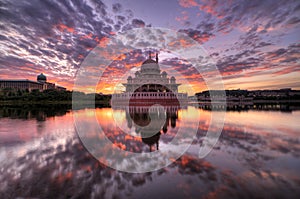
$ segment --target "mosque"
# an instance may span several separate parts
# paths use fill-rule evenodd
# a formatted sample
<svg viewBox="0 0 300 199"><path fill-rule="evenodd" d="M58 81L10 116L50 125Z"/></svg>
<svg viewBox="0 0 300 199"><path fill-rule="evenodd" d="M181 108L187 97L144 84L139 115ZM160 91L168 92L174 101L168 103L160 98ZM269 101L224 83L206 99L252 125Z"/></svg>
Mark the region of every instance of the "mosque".
<svg viewBox="0 0 300 199"><path fill-rule="evenodd" d="M161 71L158 62L158 55L156 52L156 58L154 61L151 56L151 52L150 51L148 59L143 62L140 70L135 72L135 76L133 77L129 76L126 83L123 84L127 90L123 93L112 94L112 104L115 105L123 102L128 101L133 104L139 104L141 105L159 103L157 104L167 103L171 103L177 105L181 103L186 103L188 98L187 93L179 93L178 91L179 83L176 83L176 79L173 75L170 79L165 71Z"/></svg>

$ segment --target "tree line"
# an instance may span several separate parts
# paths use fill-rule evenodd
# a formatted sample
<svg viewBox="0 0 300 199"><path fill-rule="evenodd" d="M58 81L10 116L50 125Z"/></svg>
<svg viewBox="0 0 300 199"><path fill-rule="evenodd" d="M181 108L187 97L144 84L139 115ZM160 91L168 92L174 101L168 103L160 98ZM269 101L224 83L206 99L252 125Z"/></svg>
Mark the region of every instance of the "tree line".
<svg viewBox="0 0 300 199"><path fill-rule="evenodd" d="M41 91L37 89L30 92L27 88L27 90L16 90L8 88L5 88L0 90L0 101L12 101L33 102L71 102L72 100L72 96L75 92L76 95L80 95L82 97L79 99L90 99L91 95L95 97L95 101L97 101L105 103L109 103L111 98L111 95L107 95L95 93L86 94L82 92L72 91L60 90L50 89Z"/></svg>

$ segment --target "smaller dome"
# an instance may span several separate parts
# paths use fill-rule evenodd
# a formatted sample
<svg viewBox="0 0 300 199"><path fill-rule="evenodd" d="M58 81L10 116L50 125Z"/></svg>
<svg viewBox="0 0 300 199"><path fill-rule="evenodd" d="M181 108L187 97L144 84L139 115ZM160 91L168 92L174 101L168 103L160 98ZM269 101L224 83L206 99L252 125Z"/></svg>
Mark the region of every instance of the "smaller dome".
<svg viewBox="0 0 300 199"><path fill-rule="evenodd" d="M127 79L130 80L128 79L132 79L132 77L130 75Z"/></svg>
<svg viewBox="0 0 300 199"><path fill-rule="evenodd" d="M162 75L166 75L168 74L164 71L163 70Z"/></svg>
<svg viewBox="0 0 300 199"><path fill-rule="evenodd" d="M176 80L174 76L173 75L170 79L170 83L175 84Z"/></svg>
<svg viewBox="0 0 300 199"><path fill-rule="evenodd" d="M37 81L46 81L47 80L46 76L42 73L41 74L37 76Z"/></svg>

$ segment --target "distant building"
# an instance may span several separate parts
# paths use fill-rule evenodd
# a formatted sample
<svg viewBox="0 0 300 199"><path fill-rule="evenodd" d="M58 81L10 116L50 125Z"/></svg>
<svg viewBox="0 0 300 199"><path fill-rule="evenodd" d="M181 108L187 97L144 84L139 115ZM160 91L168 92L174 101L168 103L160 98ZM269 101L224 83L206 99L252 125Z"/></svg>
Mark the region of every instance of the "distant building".
<svg viewBox="0 0 300 199"><path fill-rule="evenodd" d="M30 90L28 91L37 90L35 89L42 91L44 87L44 84L39 82L32 81L27 79L23 80L0 80L0 89L10 88L16 90Z"/></svg>
<svg viewBox="0 0 300 199"><path fill-rule="evenodd" d="M9 80L1 80L0 78L0 89L10 88L16 90L29 90L27 91L37 90L41 91L49 89L64 90L66 90L66 88L59 86L58 86L53 83L47 82L47 80L46 76L42 73L41 74L37 76L37 81L32 81L27 79L21 80L7 79Z"/></svg>
<svg viewBox="0 0 300 199"><path fill-rule="evenodd" d="M209 90L198 93L196 93L196 96L199 101L212 101L210 100L219 101L248 101L253 99L252 97L248 96L248 91L246 90L242 90L239 89L235 90Z"/></svg>
<svg viewBox="0 0 300 199"><path fill-rule="evenodd" d="M218 100L235 101L242 101L265 100L284 100L299 99L300 97L300 90L293 90L290 88L282 88L284 89L274 90L254 90L250 91L246 90L223 90L225 91L219 90L213 90L200 92L195 94L199 102L200 101L209 101L213 100L218 101ZM226 96L222 96L225 92Z"/></svg>
<svg viewBox="0 0 300 199"><path fill-rule="evenodd" d="M67 89L64 87L60 86L56 86L55 89L61 91L65 91Z"/></svg>

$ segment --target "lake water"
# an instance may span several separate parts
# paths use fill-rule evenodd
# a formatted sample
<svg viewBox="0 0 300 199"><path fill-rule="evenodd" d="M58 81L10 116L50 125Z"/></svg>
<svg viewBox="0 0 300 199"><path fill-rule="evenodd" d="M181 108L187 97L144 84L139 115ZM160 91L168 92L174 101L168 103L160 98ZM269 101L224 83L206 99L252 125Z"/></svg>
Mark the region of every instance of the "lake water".
<svg viewBox="0 0 300 199"><path fill-rule="evenodd" d="M268 107L261 109L242 109L227 111L223 130L217 143L206 157L200 159L198 155L211 120L212 111L189 106L182 109L172 109L165 114L167 121L158 133L148 138L141 138L126 134L120 129L125 128L137 133L143 134L135 124L142 126L149 124L149 118L143 112L121 109L104 108L72 110L63 107L0 107L0 198L30 197L35 198L204 198L300 198L300 111L284 110ZM74 123L75 116L82 121L89 121L94 118L101 127L106 136L116 147L126 151L145 154L151 152L166 150L180 129L188 134L191 129L191 124L198 123L196 134L190 147L182 156L167 167L154 171L143 173L129 173L114 170L97 161L86 149L79 138ZM97 133L86 124L85 135L97 143ZM220 110L214 113L214 117L221 116L224 112ZM116 126L116 117L120 124ZM179 145L185 141L179 141ZM104 159L106 154L102 154Z"/></svg>

